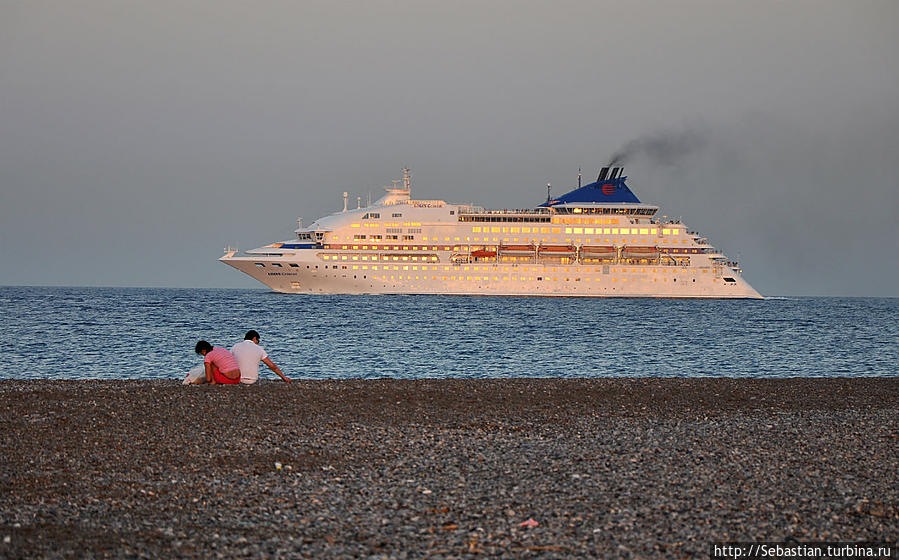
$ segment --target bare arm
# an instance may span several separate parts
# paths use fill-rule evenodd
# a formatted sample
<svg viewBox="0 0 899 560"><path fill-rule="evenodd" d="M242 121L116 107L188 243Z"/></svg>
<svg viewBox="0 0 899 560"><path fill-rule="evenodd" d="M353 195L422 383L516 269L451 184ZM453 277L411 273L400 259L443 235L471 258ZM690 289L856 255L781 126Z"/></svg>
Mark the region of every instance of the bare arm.
<svg viewBox="0 0 899 560"><path fill-rule="evenodd" d="M279 367L272 362L268 357L262 359L262 361L273 371L280 376L283 381L287 383L291 383L291 380L283 374Z"/></svg>
<svg viewBox="0 0 899 560"><path fill-rule="evenodd" d="M210 384L216 384L212 372L212 367L213 367L211 363L205 363L205 372L206 382Z"/></svg>

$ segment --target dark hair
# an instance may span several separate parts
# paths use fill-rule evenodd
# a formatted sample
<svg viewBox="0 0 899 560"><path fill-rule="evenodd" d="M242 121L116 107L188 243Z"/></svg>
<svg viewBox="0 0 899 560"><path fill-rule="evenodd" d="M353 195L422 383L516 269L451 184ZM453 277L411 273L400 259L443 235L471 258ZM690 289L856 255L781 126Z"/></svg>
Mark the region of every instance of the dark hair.
<svg viewBox="0 0 899 560"><path fill-rule="evenodd" d="M199 340L195 347L195 351L198 355L205 349L208 353L214 349L211 344L204 340Z"/></svg>
<svg viewBox="0 0 899 560"><path fill-rule="evenodd" d="M260 338L258 332L254 330L249 330L246 334L244 340L251 340L254 338Z"/></svg>

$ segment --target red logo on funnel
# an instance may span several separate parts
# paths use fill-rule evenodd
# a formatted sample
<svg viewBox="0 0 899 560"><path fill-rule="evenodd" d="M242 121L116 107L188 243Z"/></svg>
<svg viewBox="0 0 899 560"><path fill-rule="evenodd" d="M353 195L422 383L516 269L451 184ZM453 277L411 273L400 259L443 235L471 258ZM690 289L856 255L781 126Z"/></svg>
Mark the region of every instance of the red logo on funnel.
<svg viewBox="0 0 899 560"><path fill-rule="evenodd" d="M601 187L603 195L610 195L614 194L615 190L615 186L612 184L605 184Z"/></svg>

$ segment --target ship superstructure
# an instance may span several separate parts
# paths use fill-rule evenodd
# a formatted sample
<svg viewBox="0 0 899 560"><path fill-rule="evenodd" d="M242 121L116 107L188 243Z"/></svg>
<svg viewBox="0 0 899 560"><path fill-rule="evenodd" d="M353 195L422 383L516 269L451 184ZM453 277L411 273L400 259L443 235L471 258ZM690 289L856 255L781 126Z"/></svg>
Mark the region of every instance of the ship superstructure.
<svg viewBox="0 0 899 560"><path fill-rule="evenodd" d="M297 237L239 254L230 249L219 259L279 292L315 294L414 294L728 298L761 298L760 294L743 279L738 265L714 249L707 240L678 221L657 218L658 207L642 203L626 184L623 168L602 168L595 182L579 187L528 210L489 210L471 205L412 199L410 170L404 169L401 187L396 180L381 199L367 206L349 210L344 192L344 209L294 231Z"/></svg>

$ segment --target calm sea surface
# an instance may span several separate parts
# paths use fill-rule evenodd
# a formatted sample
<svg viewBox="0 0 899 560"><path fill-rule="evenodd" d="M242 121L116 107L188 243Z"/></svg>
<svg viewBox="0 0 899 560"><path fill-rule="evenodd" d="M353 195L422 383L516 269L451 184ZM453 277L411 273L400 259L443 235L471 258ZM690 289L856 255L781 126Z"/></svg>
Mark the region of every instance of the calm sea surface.
<svg viewBox="0 0 899 560"><path fill-rule="evenodd" d="M802 376L838 377L899 375L899 299L783 298L753 301L413 296L314 296L286 295L254 290L0 287L0 309L3 356L0 360L0 378L79 378L83 379L154 378L181 379L189 369L202 363L192 349L199 338L229 348L251 327L262 334L261 344L288 376L299 378L426 378L679 376L781 377ZM263 366L262 378L278 379Z"/></svg>

